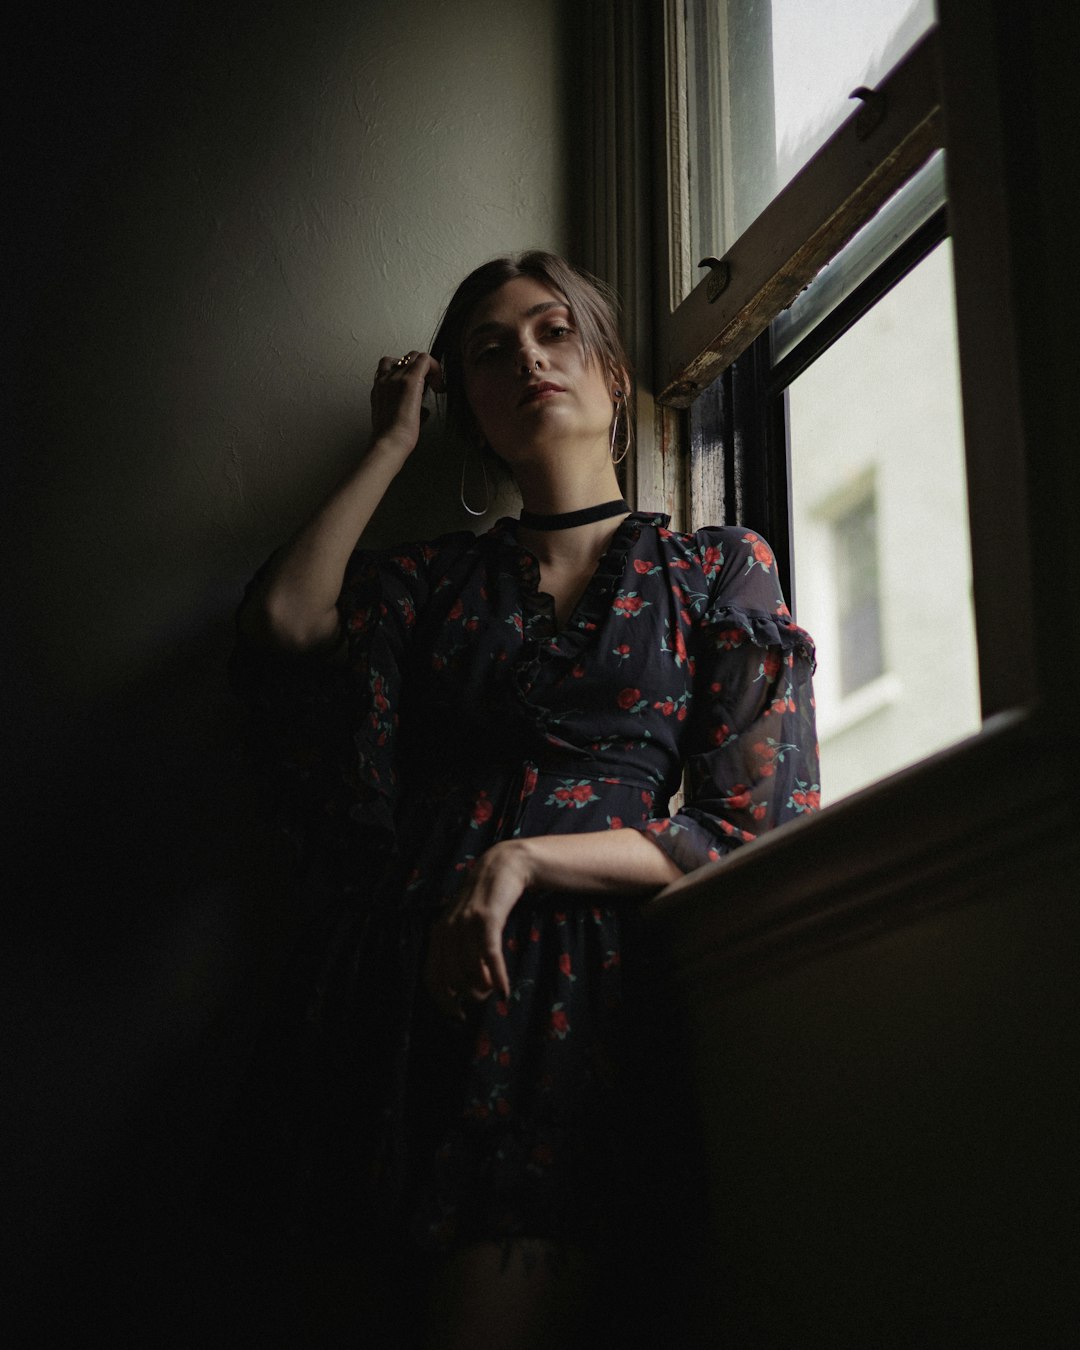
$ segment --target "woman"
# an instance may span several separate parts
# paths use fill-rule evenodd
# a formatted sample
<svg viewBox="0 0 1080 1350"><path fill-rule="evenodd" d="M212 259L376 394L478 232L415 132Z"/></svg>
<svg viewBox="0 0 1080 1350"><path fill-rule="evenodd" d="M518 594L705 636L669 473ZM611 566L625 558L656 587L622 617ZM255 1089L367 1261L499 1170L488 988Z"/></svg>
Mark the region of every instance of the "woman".
<svg viewBox="0 0 1080 1350"><path fill-rule="evenodd" d="M239 680L259 714L258 739L292 775L292 819L303 817L308 858L335 900L304 1003L305 1025L318 1031L320 1107L291 1129L307 1194L352 1222L394 1215L418 1248L437 1253L430 1345L566 1345L587 1301L597 1302L597 1264L634 1211L626 1192L638 1133L627 1088L636 1033L625 983L645 968L636 942L638 905L677 877L815 805L818 791L810 686L811 642L788 618L767 544L739 527L672 533L665 517L632 513L622 499L614 465L627 443L630 377L609 301L599 285L548 253L486 263L460 285L431 348L380 361L372 394L373 440L353 473L253 582L240 613ZM355 552L358 535L418 441L426 389L445 392L448 418L475 450L490 450L514 475L525 509L478 538L463 532L381 553ZM668 814L685 766L687 805Z"/></svg>

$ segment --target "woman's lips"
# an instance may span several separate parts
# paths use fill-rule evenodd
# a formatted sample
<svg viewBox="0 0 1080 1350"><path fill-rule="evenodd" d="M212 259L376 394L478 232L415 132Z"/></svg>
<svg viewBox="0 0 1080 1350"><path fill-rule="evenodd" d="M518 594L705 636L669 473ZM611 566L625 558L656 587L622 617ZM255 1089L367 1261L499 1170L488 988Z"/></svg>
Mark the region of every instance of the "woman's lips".
<svg viewBox="0 0 1080 1350"><path fill-rule="evenodd" d="M519 406L555 393L566 392L562 387L550 382L542 382L531 386L526 389L519 401Z"/></svg>

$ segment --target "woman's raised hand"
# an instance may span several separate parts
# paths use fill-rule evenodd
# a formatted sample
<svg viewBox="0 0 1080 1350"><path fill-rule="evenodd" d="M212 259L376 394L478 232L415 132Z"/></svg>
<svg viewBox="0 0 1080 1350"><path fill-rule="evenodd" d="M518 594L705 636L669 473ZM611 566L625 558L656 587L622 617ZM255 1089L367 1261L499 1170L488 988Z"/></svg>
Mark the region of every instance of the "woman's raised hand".
<svg viewBox="0 0 1080 1350"><path fill-rule="evenodd" d="M428 414L422 403L428 386L437 392L442 390L442 372L438 361L427 352L411 351L399 358L383 357L379 362L371 394L373 429L373 442L391 446L405 458L415 448L423 422Z"/></svg>

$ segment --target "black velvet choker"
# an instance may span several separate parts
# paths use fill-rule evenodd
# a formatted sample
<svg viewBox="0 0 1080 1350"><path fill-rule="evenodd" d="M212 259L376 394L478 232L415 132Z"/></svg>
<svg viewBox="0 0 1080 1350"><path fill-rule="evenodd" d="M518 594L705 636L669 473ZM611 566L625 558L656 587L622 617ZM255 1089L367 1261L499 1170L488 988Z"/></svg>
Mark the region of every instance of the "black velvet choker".
<svg viewBox="0 0 1080 1350"><path fill-rule="evenodd" d="M530 529L543 530L557 530L575 527L606 519L630 511L627 502L622 498L579 510L552 514L539 514L522 509L519 519L520 524Z"/></svg>

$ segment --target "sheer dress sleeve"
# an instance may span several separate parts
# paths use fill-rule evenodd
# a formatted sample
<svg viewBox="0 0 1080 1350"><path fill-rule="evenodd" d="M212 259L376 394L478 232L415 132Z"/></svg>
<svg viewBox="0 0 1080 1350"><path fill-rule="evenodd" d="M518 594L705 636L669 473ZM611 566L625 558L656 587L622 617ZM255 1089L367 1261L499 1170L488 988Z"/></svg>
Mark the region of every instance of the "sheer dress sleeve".
<svg viewBox="0 0 1080 1350"><path fill-rule="evenodd" d="M821 800L811 675L815 666L812 638L793 623L781 592L772 551L761 537L746 530L699 531L703 556L708 558L715 577L697 624L694 710L687 736L686 799L680 811L641 827L685 872L723 856L786 821L817 809Z"/></svg>
<svg viewBox="0 0 1080 1350"><path fill-rule="evenodd" d="M337 643L313 653L287 655L240 636L231 665L232 686L248 709L245 738L249 756L273 792L275 818L294 844L301 867L320 854L351 864L384 856L393 848L393 814L397 788L395 757L402 678L412 633L426 601L440 556L457 535L430 543L403 545L384 552L357 550L349 561L339 601L340 633ZM248 587L256 587L263 568Z"/></svg>

